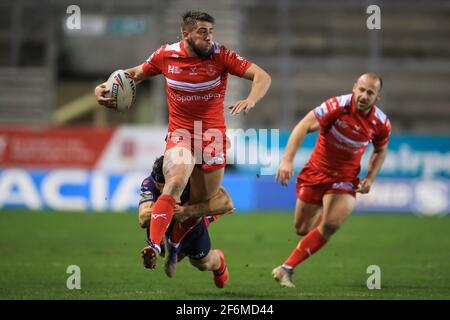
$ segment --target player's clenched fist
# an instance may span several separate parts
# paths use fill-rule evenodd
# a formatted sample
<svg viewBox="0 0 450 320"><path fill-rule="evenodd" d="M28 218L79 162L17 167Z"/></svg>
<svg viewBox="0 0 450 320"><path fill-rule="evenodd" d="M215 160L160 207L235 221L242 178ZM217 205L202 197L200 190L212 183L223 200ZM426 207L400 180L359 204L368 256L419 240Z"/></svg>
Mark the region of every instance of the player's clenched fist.
<svg viewBox="0 0 450 320"><path fill-rule="evenodd" d="M115 109L116 107L116 101L114 98L110 98L106 97L106 94L110 92L109 91L106 87L106 86L105 82L95 88L95 96L98 103L108 108Z"/></svg>
<svg viewBox="0 0 450 320"><path fill-rule="evenodd" d="M275 177L275 182L278 182L280 179L283 186L287 186L288 182L292 177L294 173L294 169L292 161L282 160L282 161L278 169L277 173Z"/></svg>

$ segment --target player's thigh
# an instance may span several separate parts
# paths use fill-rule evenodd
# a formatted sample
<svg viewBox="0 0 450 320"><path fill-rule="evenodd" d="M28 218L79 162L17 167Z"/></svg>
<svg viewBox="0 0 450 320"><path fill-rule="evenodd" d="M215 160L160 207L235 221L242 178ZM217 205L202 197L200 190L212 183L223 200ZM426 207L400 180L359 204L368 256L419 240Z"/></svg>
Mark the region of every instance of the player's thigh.
<svg viewBox="0 0 450 320"><path fill-rule="evenodd" d="M194 168L195 164L195 160L191 153L191 151L183 147L174 147L167 150L164 155L163 167L163 171L165 178L166 184L174 180L178 181L182 180L185 186Z"/></svg>
<svg viewBox="0 0 450 320"><path fill-rule="evenodd" d="M206 201L214 196L219 190L222 183L223 178L224 174L224 168L220 168L213 170L203 170L200 166L196 166L193 171L190 178L190 203L197 203Z"/></svg>
<svg viewBox="0 0 450 320"><path fill-rule="evenodd" d="M315 216L319 213L323 206L319 204L308 203L302 200L298 199L297 200L295 208L294 221L296 232L300 234L304 234L308 232L315 221Z"/></svg>
<svg viewBox="0 0 450 320"><path fill-rule="evenodd" d="M343 222L352 212L356 201L354 196L350 194L344 193L329 193L324 195L323 200L323 212L324 216L323 219L323 223L327 224L332 228L338 228Z"/></svg>

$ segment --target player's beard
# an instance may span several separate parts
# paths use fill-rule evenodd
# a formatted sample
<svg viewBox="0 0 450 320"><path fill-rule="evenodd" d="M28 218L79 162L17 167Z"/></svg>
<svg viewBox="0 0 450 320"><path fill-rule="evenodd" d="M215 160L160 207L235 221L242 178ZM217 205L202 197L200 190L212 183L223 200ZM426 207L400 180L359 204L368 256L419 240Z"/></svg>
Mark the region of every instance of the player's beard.
<svg viewBox="0 0 450 320"><path fill-rule="evenodd" d="M366 114L367 113L371 110L373 105L375 101L367 101L366 99L365 103L362 103L359 99L357 102L357 107L358 111Z"/></svg>
<svg viewBox="0 0 450 320"><path fill-rule="evenodd" d="M188 42L191 47L196 54L198 56L204 58L210 58L211 54L212 54L213 48L211 47L212 48L208 51L206 51L202 49L195 45L194 41L193 41L192 37L188 37Z"/></svg>

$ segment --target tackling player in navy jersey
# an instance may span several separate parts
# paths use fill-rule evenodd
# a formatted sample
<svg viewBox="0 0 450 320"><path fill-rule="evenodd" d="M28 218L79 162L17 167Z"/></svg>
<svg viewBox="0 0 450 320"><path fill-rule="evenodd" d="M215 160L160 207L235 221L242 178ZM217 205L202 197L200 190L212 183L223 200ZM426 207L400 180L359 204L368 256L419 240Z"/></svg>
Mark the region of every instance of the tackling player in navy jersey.
<svg viewBox="0 0 450 320"><path fill-rule="evenodd" d="M174 276L177 262L187 255L192 265L202 271L212 271L215 285L220 288L226 287L228 279L228 272L223 253L220 249L211 250L211 242L207 228L210 222L217 220L220 215L229 214L234 211L232 200L226 190L222 186L216 195L208 201L189 206L189 183L180 198L181 205L176 206L174 214L175 221L172 221L167 230L164 239L165 252L160 255L166 255L164 267L165 273L170 277ZM151 175L142 181L139 206L139 223L142 227L147 229L147 239L152 216L152 209L164 186L165 180L162 171L163 155L155 161ZM145 247L141 254L144 260L144 266L149 269L150 263L146 260Z"/></svg>

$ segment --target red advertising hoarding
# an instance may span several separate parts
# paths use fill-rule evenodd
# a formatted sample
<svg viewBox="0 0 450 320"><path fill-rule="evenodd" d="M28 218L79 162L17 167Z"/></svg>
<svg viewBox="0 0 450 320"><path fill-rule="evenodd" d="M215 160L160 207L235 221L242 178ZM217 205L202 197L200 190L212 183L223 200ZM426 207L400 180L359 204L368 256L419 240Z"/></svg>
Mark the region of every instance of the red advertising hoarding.
<svg viewBox="0 0 450 320"><path fill-rule="evenodd" d="M44 168L94 168L98 160L104 151L116 129L110 128L74 127L63 127L39 128L11 126L12 127L4 126L0 128L0 167L9 167Z"/></svg>

